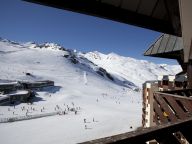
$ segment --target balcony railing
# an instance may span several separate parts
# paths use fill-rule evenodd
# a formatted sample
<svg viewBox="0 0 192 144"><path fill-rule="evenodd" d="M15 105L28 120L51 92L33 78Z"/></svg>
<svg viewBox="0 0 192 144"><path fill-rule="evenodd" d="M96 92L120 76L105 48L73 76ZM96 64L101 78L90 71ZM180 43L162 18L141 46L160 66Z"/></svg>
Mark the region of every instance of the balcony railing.
<svg viewBox="0 0 192 144"><path fill-rule="evenodd" d="M188 95L186 94L192 91L190 90L176 90L178 91L174 91L160 92L155 92L154 95L154 101L153 105L154 109L154 120L158 126L158 124L161 124L166 123L172 121L170 122L175 122L179 119L184 119L188 118L192 116L192 98L188 97L186 97L191 95L189 93ZM175 95L179 93L183 93L185 96L177 95ZM170 94L170 93L174 93L175 94Z"/></svg>
<svg viewBox="0 0 192 144"><path fill-rule="evenodd" d="M154 111L154 119L153 119L156 124L156 126L148 128L145 128L131 132L129 132L117 135L107 137L89 141L81 144L91 144L95 143L100 144L108 143L135 144L141 144L153 140L159 143L164 144L173 144L192 143L192 135L191 137L192 129L192 98L189 97L192 95L192 90L187 89L185 90L179 90L163 92L155 92L154 95L154 101L153 105Z"/></svg>
<svg viewBox="0 0 192 144"><path fill-rule="evenodd" d="M178 132L182 133L189 143L192 143L191 130L192 132L192 118L188 118L190 119L182 120L178 120L177 122L173 123L169 122L169 123L153 127L147 128L140 130L135 131L121 134L103 138L90 141L82 143L80 144L102 144L106 143L131 144L141 144L146 143L146 142L151 140L155 140L159 143L164 144L178 144L182 143L178 136L177 135Z"/></svg>

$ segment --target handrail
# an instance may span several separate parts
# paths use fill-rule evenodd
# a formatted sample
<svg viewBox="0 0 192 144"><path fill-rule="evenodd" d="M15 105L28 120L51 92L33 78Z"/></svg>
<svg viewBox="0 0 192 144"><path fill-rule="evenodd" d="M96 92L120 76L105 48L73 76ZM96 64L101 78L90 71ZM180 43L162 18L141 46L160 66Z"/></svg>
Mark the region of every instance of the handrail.
<svg viewBox="0 0 192 144"><path fill-rule="evenodd" d="M162 92L154 92L154 106L155 114L157 119L156 119L159 123L159 125L134 131L107 137L89 141L80 143L83 144L96 144L117 143L126 143L135 144L146 143L146 142L151 140L155 140L159 143L167 144L170 143L181 143L181 139L176 136L177 132L180 132L187 142L192 143L192 139L189 133L192 129L192 98L184 96L178 95ZM167 115L162 115L165 111Z"/></svg>
<svg viewBox="0 0 192 144"><path fill-rule="evenodd" d="M185 99L190 100L192 100L192 98L188 97L175 94L166 93L162 91L163 92L158 92L160 91L156 92L153 93L157 94L164 95L173 97Z"/></svg>
<svg viewBox="0 0 192 144"><path fill-rule="evenodd" d="M169 144L173 139L171 138L173 137L172 133L174 133L184 129L187 131L188 130L192 130L190 129L192 126L192 118L189 118L185 120L178 120L177 122L173 123L162 124L162 125L152 127L134 131L112 136L107 137L89 141L80 143L81 144L99 144L116 143L120 143L137 144L144 143L148 141L153 140L155 139L156 141L161 142L163 136L164 140L168 135L170 138Z"/></svg>

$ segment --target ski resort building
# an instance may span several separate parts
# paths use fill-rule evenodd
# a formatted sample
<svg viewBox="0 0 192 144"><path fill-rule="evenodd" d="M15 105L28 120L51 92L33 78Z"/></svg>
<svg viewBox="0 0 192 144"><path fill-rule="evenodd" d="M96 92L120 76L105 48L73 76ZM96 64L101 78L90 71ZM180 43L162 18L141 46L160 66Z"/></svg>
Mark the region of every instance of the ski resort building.
<svg viewBox="0 0 192 144"><path fill-rule="evenodd" d="M164 33L147 51L144 55L172 59L176 59L181 66L183 71L176 75L186 75L186 78L182 77L182 83L177 81L181 78L174 78L174 76L168 76L158 80L160 82L147 82L144 85L143 95L144 99L144 103L146 110L142 110L147 114L143 116L146 120L143 123L147 128L140 130L102 138L86 142L86 144L99 143L130 143L132 144L145 143L149 141L154 140L162 144L176 144L185 142L192 143L192 139L191 135L192 129L192 97L191 99L192 91L192 0L53 0L24 0L26 1L48 6L72 11L94 16L100 17L124 23L146 28ZM151 127L152 124L156 125Z"/></svg>
<svg viewBox="0 0 192 144"><path fill-rule="evenodd" d="M36 81L32 82L26 81L18 82L0 83L0 93L1 91L0 100L0 105L11 104L15 103L16 102L29 102L30 98L34 97L35 95L33 91L34 90L41 89L45 87L54 86L54 81L47 80L45 81Z"/></svg>
<svg viewBox="0 0 192 144"><path fill-rule="evenodd" d="M32 98L34 96L32 92L29 90L19 90L15 91L12 91L11 93L4 95L0 95L0 105L13 104L16 102L28 102L30 98Z"/></svg>
<svg viewBox="0 0 192 144"><path fill-rule="evenodd" d="M0 83L0 93L7 93L11 91L16 90L16 89L18 85L18 83L16 82L8 82L10 83L6 82L8 83Z"/></svg>

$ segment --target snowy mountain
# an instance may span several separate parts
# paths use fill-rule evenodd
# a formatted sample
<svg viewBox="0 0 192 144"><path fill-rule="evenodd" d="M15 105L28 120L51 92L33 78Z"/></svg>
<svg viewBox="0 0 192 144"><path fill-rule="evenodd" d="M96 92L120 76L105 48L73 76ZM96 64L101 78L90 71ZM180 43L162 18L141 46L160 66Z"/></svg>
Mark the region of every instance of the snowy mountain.
<svg viewBox="0 0 192 144"><path fill-rule="evenodd" d="M59 45L52 43L37 44L33 42L23 43L19 43L0 38L0 82L16 81L28 80L26 81L45 80L51 80L55 82L55 87L49 87L45 89L36 91L37 96L32 106L24 103L19 103L16 107L10 106L0 106L0 119L24 116L28 110L31 115L46 114L55 112L57 108L68 111L66 115L59 116L59 115L24 121L10 123L0 124L0 135L2 143L10 144L12 143L19 144L25 141L30 144L46 143L47 144L58 143L56 144L65 143L76 143L107 136L130 131L135 129L141 126L141 109L142 105L141 98L141 93L137 91L141 88L141 84L146 80L157 79L157 75L170 74L174 74L180 71L179 66L158 65L146 61L133 59L134 58L123 57L113 53L107 55L97 52L92 52L84 54L76 51L67 49ZM79 108L77 113L65 110L68 108Z"/></svg>
<svg viewBox="0 0 192 144"><path fill-rule="evenodd" d="M181 71L181 67L178 65L173 65L159 64L159 65L143 60L138 60L133 58L120 56L114 53L111 53L107 55L94 51L96 52L90 52L82 55L94 63L103 68L113 76L116 77L120 77L120 79L124 78L122 79L128 80L134 84L135 85L141 88L143 83L146 81L151 80L157 80L157 77L160 75L174 75L180 72Z"/></svg>

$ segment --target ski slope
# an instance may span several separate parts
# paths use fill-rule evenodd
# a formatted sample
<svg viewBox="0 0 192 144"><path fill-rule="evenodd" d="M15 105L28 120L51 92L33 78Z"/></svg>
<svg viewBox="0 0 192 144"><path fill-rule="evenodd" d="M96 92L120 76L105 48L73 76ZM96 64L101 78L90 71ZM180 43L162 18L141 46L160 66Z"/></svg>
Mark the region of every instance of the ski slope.
<svg viewBox="0 0 192 144"><path fill-rule="evenodd" d="M90 53L84 54L70 50L65 49L58 45L50 43L40 44L30 43L18 43L3 39L0 39L0 82L23 80L27 80L31 81L38 80L51 80L55 82L55 87L48 87L41 90L37 91L37 96L32 106L25 103L20 103L15 106L0 106L0 120L6 118L19 117L29 115L36 115L47 114L61 111L66 111L66 115L57 115L35 119L21 121L9 123L0 123L0 135L1 143L12 144L19 144L23 143L34 144L70 144L77 143L134 130L141 126L141 112L142 108L141 93L134 90L142 84L145 79L141 79L139 70L143 68L143 73L148 79L152 75L156 76L158 74L174 74L176 71L167 70L155 64L150 65L152 71L147 67L139 67L145 64L148 66L149 62L135 60L131 58L125 58L120 56L116 56L110 60L95 60L91 59ZM133 67L128 67L127 61L130 59ZM77 113L67 109L75 108ZM107 55L101 54L104 58ZM25 75L29 73L32 75Z"/></svg>

